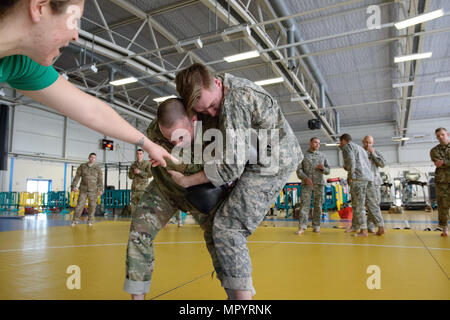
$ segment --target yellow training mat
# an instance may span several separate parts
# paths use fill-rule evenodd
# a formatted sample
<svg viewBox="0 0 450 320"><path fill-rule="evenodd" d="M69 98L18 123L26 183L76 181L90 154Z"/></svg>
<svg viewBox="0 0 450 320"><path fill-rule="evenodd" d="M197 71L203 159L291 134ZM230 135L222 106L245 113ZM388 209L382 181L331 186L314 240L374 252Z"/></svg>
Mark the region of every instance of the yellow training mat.
<svg viewBox="0 0 450 320"><path fill-rule="evenodd" d="M296 227L260 227L248 240L253 266L253 276L257 299L450 299L450 244L449 239L440 237L438 232L388 229L387 235L380 237L371 234L368 238L354 238L340 229L322 228L320 235L307 230L303 236L295 236ZM0 232L0 299L130 299L129 295L123 291L126 247L129 233L130 221L103 221L95 223L93 227L81 224L76 227L60 226ZM173 224L160 231L155 241L156 262L150 292L146 298L165 299L227 299L216 277L211 278L212 264L204 243L201 228L195 225L184 225L181 229ZM74 288L74 269L68 269L71 265L79 268L80 289Z"/></svg>

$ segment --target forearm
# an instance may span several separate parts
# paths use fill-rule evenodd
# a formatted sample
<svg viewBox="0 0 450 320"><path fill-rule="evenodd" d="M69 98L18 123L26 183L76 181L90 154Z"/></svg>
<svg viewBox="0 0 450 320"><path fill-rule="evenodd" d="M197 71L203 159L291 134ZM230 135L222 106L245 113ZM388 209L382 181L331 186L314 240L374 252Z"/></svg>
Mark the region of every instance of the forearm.
<svg viewBox="0 0 450 320"><path fill-rule="evenodd" d="M297 169L296 173L298 178L301 179L305 179L309 177L304 173L304 171L303 170L299 168L300 169Z"/></svg>
<svg viewBox="0 0 450 320"><path fill-rule="evenodd" d="M201 184L209 183L210 181L207 177L204 171L200 171L200 172L193 174L189 176L185 176L184 178L186 183L186 188L189 187Z"/></svg>

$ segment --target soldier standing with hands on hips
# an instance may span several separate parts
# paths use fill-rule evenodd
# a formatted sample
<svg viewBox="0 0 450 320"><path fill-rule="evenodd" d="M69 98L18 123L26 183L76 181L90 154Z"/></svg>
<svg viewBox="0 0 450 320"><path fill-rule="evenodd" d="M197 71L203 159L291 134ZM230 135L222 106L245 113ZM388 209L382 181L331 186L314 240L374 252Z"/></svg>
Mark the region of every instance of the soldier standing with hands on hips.
<svg viewBox="0 0 450 320"><path fill-rule="evenodd" d="M89 162L83 164L78 167L75 177L71 185L72 191L77 192L78 188L77 186L81 177L81 181L79 191L80 191L72 222L73 228L77 224L88 197L89 202L88 211L88 222L89 226L93 225L95 211L97 204L97 199L103 192L103 174L101 168L95 163L96 159L96 154L92 152L89 156Z"/></svg>
<svg viewBox="0 0 450 320"><path fill-rule="evenodd" d="M330 168L324 154L318 151L320 147L320 139L316 137L310 139L310 147L304 156L303 160L298 167L296 172L298 177L302 182L300 209L299 220L299 230L295 233L301 236L307 228L308 217L311 201L311 197L313 194L314 202L314 208L312 222L313 231L317 233L320 232L320 223L322 211L322 207L324 200L324 191L325 179L324 175L328 175L330 172Z"/></svg>

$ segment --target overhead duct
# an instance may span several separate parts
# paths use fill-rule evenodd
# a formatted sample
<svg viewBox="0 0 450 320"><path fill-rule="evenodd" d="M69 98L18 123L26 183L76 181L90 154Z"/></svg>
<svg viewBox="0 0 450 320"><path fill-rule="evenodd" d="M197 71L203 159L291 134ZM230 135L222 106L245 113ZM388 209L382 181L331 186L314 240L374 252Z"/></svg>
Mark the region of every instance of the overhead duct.
<svg viewBox="0 0 450 320"><path fill-rule="evenodd" d="M286 30L287 34L287 40L288 44L291 44L295 42L295 25L292 25ZM292 47L287 48L287 57L290 58L294 57L295 55L295 47L291 46ZM294 59L289 59L288 62L288 69L290 70L294 70L296 67L296 60Z"/></svg>
<svg viewBox="0 0 450 320"><path fill-rule="evenodd" d="M315 79L319 86L321 91L321 96L322 108L325 108L326 99L328 99L332 107L334 105L328 93L327 94L328 88L326 82L319 69L313 57L309 55L311 52L309 48L306 44L300 44L297 48L301 55L307 55L303 60L308 68L309 71ZM287 31L287 40L288 44L296 42L303 42L304 40L299 28L295 28L295 20L291 19L282 20L281 22ZM282 0L267 0L274 12L278 17L282 17L291 15L286 5L286 1ZM335 111L336 125L336 131L340 132L339 116L337 111ZM288 51L288 57L294 56L296 54ZM291 47L293 51L296 47ZM292 65L288 64L288 69ZM292 61L296 60L289 60L289 63Z"/></svg>
<svg viewBox="0 0 450 320"><path fill-rule="evenodd" d="M325 81L317 65L314 60L311 56L305 56L304 60L310 71L312 73L319 85L324 85L327 91L327 86ZM304 41L301 33L295 26L295 22L292 18L281 21L281 22L286 29L292 31L294 39L289 40L289 31L287 35L288 37L288 43L300 42ZM279 17L289 16L291 15L289 11L286 6L286 1L282 0L268 0L274 11ZM306 44L303 44L296 47L302 55L309 55L311 52Z"/></svg>

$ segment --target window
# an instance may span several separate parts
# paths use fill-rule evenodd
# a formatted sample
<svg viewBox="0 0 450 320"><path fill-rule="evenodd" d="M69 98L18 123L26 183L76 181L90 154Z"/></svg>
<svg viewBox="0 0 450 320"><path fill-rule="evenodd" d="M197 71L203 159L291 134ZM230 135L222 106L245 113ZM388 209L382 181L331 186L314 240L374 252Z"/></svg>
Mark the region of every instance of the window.
<svg viewBox="0 0 450 320"><path fill-rule="evenodd" d="M52 180L31 179L27 179L27 192L33 193L35 192L42 193L46 193L51 191L52 187Z"/></svg>

